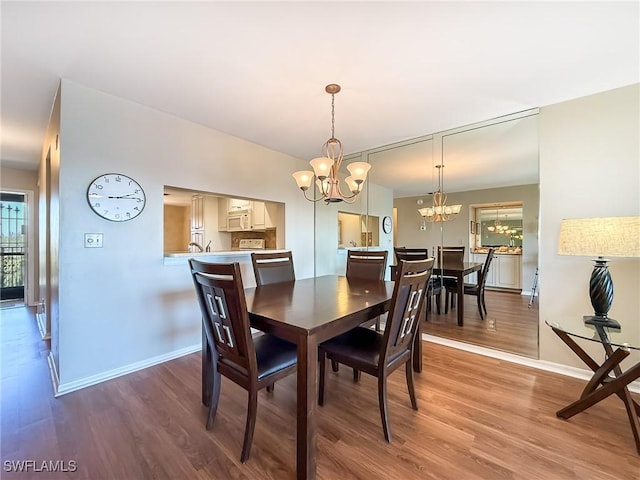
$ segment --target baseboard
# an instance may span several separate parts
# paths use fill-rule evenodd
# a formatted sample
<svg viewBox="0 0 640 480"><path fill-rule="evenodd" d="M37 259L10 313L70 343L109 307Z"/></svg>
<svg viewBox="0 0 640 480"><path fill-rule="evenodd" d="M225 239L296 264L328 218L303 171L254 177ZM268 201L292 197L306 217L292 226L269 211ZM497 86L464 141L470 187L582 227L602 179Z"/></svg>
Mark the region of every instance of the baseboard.
<svg viewBox="0 0 640 480"><path fill-rule="evenodd" d="M55 362L52 351L49 351L47 358L48 365L54 394L54 398L58 396L59 386L59 378Z"/></svg>
<svg viewBox="0 0 640 480"><path fill-rule="evenodd" d="M422 333L422 340L465 351L534 368L588 381L594 373L589 370L582 369L565 365L526 357L514 354L475 345L426 334ZM628 389L635 393L640 393L640 381L636 381L629 384Z"/></svg>
<svg viewBox="0 0 640 480"><path fill-rule="evenodd" d="M201 343L197 344L154 357L95 375L70 382L62 384L58 384L55 393L56 397L78 390L134 372L190 354L201 351L202 347Z"/></svg>
<svg viewBox="0 0 640 480"><path fill-rule="evenodd" d="M51 338L50 332L46 332L46 319L44 314L42 313L36 313L36 320L37 324L42 340L50 340Z"/></svg>

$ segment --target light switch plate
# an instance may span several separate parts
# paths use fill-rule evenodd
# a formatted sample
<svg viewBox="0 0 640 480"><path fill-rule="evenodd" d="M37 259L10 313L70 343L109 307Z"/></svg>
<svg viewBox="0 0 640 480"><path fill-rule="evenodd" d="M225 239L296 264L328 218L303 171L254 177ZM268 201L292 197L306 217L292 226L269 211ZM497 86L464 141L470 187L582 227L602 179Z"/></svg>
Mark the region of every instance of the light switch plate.
<svg viewBox="0 0 640 480"><path fill-rule="evenodd" d="M84 248L103 248L103 233L84 233Z"/></svg>

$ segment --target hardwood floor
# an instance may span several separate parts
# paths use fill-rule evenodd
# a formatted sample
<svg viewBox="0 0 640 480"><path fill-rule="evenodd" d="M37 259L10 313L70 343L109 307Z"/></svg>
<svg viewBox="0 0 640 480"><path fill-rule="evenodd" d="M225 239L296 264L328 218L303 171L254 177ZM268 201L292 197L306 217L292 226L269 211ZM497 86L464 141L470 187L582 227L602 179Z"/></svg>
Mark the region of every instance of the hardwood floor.
<svg viewBox="0 0 640 480"><path fill-rule="evenodd" d="M318 410L318 478L323 480L374 479L408 480L531 479L638 480L640 464L623 404L612 397L567 421L556 418L555 412L578 397L585 382L555 374L424 342L424 371L414 377L420 411L412 411L402 370L389 376L389 405L393 444L384 442L378 409L375 379L364 374L360 383L354 385L350 368L328 373L326 405ZM2 479L121 479L125 480L156 479L294 479L295 376L278 382L274 394L261 393L251 456L246 465L239 462L246 411L246 392L223 378L221 401L213 431L205 430L206 409L200 402L200 354L193 354L54 399L46 363L46 345L40 341L33 316L23 308L0 311L0 333L2 340L1 436ZM76 473L6 473L5 462L19 460L77 461Z"/></svg>
<svg viewBox="0 0 640 480"><path fill-rule="evenodd" d="M533 302L532 307L528 309L529 296L510 292L487 290L485 296L488 313L486 319L482 320L477 308L476 297L465 295L464 316L464 327L458 327L456 317L456 309L449 309L448 313L444 314L444 300L441 310L441 314L437 314L435 304L429 316L429 321L422 324L422 332L437 336L517 354L532 358L538 358L538 298Z"/></svg>

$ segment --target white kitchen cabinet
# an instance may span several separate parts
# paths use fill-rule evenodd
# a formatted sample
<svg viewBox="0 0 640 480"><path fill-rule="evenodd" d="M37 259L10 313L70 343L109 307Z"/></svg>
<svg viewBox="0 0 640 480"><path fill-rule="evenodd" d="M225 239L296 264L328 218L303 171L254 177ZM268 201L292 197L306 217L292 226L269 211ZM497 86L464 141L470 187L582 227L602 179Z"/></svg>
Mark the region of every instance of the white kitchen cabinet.
<svg viewBox="0 0 640 480"><path fill-rule="evenodd" d="M210 232L217 230L218 214L218 202L216 197L201 195L195 195L192 197L191 216L191 242L197 243L204 249L209 241L212 240L211 234L207 234L207 228Z"/></svg>
<svg viewBox="0 0 640 480"><path fill-rule="evenodd" d="M486 287L495 287L513 289L521 289L521 255L508 255L494 254L492 262L490 266L486 282ZM485 254L474 253L472 256L472 261L477 262L484 263L487 255ZM467 281L471 283L476 282L476 276L469 276Z"/></svg>
<svg viewBox="0 0 640 480"><path fill-rule="evenodd" d="M277 213L276 210L276 206L270 203L266 202L252 201L252 229L258 230L270 228L275 228L275 222Z"/></svg>
<svg viewBox="0 0 640 480"><path fill-rule="evenodd" d="M519 289L521 288L521 255L496 255L500 259L497 263L497 267L495 272L497 276L496 286L504 288Z"/></svg>
<svg viewBox="0 0 640 480"><path fill-rule="evenodd" d="M248 210L250 210L252 206L250 200L233 198L229 198L227 201L227 211L230 212Z"/></svg>

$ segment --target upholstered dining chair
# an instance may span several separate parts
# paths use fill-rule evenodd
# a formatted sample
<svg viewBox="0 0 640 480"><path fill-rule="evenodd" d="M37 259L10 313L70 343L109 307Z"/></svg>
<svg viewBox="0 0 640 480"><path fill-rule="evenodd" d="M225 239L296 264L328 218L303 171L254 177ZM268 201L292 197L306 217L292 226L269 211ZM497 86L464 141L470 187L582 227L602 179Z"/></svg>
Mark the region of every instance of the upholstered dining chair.
<svg viewBox="0 0 640 480"><path fill-rule="evenodd" d="M485 300L485 288L488 272L496 249L490 248L487 253L486 259L482 268L478 273L477 278L477 283L473 284L465 283L463 285L463 290L465 295L471 295L476 296L477 300L478 309L482 320L484 320L487 310ZM457 280L446 278L444 282L446 293L445 313L448 313L449 299L452 304L455 301L457 289Z"/></svg>
<svg viewBox="0 0 640 480"><path fill-rule="evenodd" d="M430 258L428 248L417 248L395 247L394 253L398 264L401 260L405 260L409 261L414 260L422 260ZM432 312L433 300L435 300L437 313L440 314L441 310L442 285L438 278L432 278L430 280L427 296L427 310Z"/></svg>
<svg viewBox="0 0 640 480"><path fill-rule="evenodd" d="M268 253L262 253L252 252L251 257L257 286L291 281L295 281L295 275L291 250L286 252Z"/></svg>
<svg viewBox="0 0 640 480"><path fill-rule="evenodd" d="M433 267L433 260L402 261L399 264L385 330L381 333L362 327L358 327L337 337L319 344L320 369L318 405L324 405L325 397L326 358L349 366L356 370L375 376L378 380L378 396L381 419L385 438L390 443L392 438L388 417L387 394L387 378L393 371L405 365L407 386L413 410L418 410L413 383L412 352L415 334L419 327L419 314L423 305Z"/></svg>
<svg viewBox="0 0 640 480"><path fill-rule="evenodd" d="M251 333L239 263L224 264L206 263L192 259L188 259L201 311L206 340L212 353L210 369L212 376L211 382L212 388L206 425L207 430L213 427L218 405L221 388L221 374L248 391L248 404L243 446L240 459L243 463L249 458L257 412L257 394L259 390L272 386L275 381L295 372L297 359L296 345L268 334L252 337Z"/></svg>

